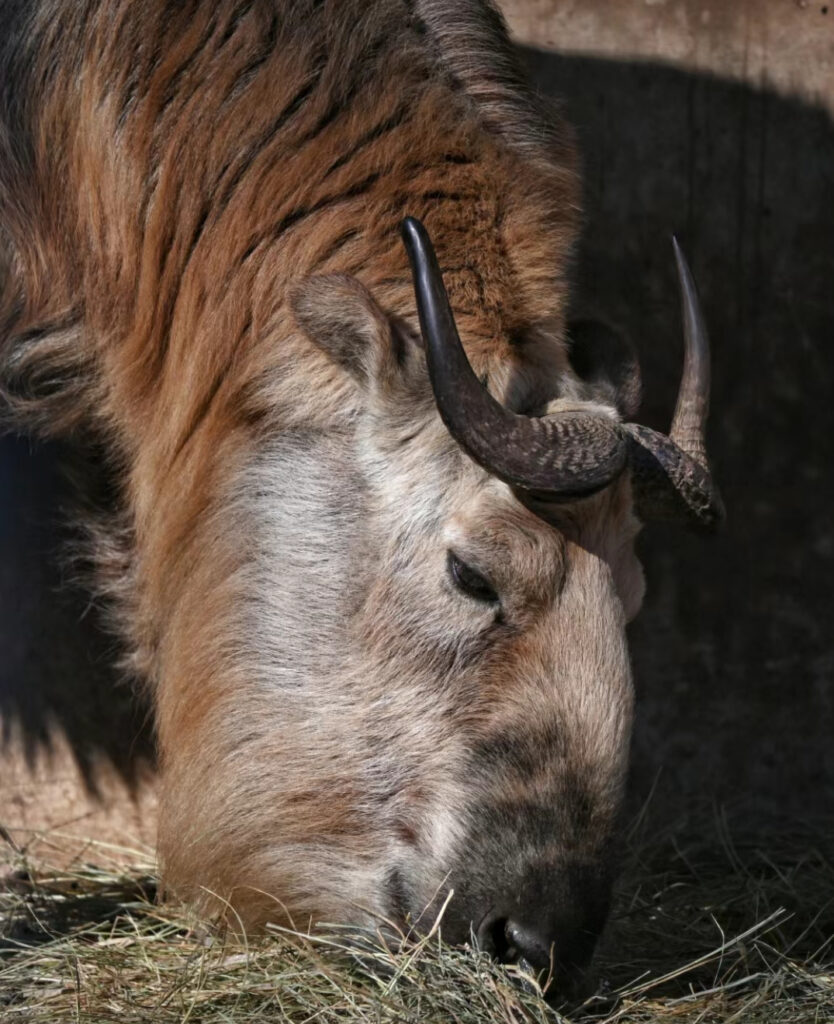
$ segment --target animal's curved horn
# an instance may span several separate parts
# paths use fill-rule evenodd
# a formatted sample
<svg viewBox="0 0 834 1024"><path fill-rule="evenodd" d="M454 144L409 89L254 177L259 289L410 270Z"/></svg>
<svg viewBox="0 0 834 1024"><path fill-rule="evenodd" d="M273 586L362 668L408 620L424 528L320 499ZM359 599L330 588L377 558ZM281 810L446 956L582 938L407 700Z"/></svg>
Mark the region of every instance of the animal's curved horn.
<svg viewBox="0 0 834 1024"><path fill-rule="evenodd" d="M630 423L623 426L630 439L629 459L635 506L639 517L645 521L656 520L683 520L704 528L713 528L724 518L723 502L709 470L687 454L666 436L642 425Z"/></svg>
<svg viewBox="0 0 834 1024"><path fill-rule="evenodd" d="M430 379L439 413L451 435L471 458L495 476L514 487L546 494L552 500L568 500L591 495L608 485L624 468L628 445L619 425L605 417L569 412L537 418L515 414L496 401L475 374L462 347L431 241L423 225L411 216L402 223L402 235L411 266L420 324L427 356Z"/></svg>
<svg viewBox="0 0 834 1024"><path fill-rule="evenodd" d="M706 469L708 465L705 446L705 427L709 409L710 383L710 351L707 331L695 283L686 259L674 235L673 244L681 293L683 327L685 348L683 371L673 420L669 436L683 451Z"/></svg>
<svg viewBox="0 0 834 1024"><path fill-rule="evenodd" d="M672 238L681 292L685 351L683 373L669 438L638 424L624 425L632 441L629 457L638 514L644 519L685 518L700 526L713 527L724 517L723 504L710 472L705 446L705 428L709 405L710 357L708 337L697 291L690 269L677 240Z"/></svg>

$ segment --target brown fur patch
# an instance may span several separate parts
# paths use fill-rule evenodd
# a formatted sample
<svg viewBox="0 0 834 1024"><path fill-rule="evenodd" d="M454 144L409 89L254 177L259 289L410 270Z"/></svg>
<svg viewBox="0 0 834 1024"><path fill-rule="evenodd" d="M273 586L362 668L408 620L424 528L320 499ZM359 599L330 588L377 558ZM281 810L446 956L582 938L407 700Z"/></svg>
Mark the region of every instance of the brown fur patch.
<svg viewBox="0 0 834 1024"><path fill-rule="evenodd" d="M422 219L433 239L472 364L508 405L540 410L571 386L563 339L567 264L578 224L578 184L568 132L545 128L492 7L461 0L448 24L435 0L168 4L163 0L35 4L2 59L8 78L0 120L0 230L10 252L0 283L0 382L15 422L48 433L83 431L98 439L118 470L122 512L92 534L103 586L118 602L129 667L153 692L164 773L159 844L168 885L205 908L229 896L248 925L279 918L369 919L389 911L392 863L398 871L397 900L418 913L455 866L480 808L523 799L563 806L567 846L598 853L614 827L632 708L622 625L638 601L627 484L546 520L471 465L452 443L430 405L419 349L408 347L412 377L374 405L356 383L351 351L371 339L415 337L418 322L398 224L406 214ZM530 722L552 722L561 738L526 783L471 756L503 734L520 761L532 758ZM503 618L456 592L444 568L449 544L487 565L501 596ZM310 277L339 274L354 313L341 319L298 302ZM494 811L506 866L521 857L504 814ZM529 835L550 856L562 818L552 817ZM386 360L392 382L406 381L402 360ZM379 379L379 361L362 371Z"/></svg>

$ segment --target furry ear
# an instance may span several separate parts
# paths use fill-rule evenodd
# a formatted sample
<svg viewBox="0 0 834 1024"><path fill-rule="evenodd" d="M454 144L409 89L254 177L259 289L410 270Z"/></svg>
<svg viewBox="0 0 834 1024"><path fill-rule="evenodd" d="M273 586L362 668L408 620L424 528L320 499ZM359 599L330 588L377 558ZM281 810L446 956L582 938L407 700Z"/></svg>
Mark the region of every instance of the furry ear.
<svg viewBox="0 0 834 1024"><path fill-rule="evenodd" d="M625 334L601 321L581 318L568 324L568 335L570 339L570 361L574 370L586 387L588 397L613 405L625 420L633 418L639 409L641 398L641 375L636 352Z"/></svg>
<svg viewBox="0 0 834 1024"><path fill-rule="evenodd" d="M365 287L349 275L333 274L309 277L299 285L292 298L292 305L296 318L307 335L364 387L385 390L401 376L406 347L409 343L402 333L382 310Z"/></svg>

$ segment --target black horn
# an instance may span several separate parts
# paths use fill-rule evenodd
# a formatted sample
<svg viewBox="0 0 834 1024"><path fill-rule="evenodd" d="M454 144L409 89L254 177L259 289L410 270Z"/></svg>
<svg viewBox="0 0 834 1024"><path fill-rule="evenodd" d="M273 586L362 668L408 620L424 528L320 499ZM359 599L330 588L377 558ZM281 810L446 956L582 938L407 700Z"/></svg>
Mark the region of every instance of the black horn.
<svg viewBox="0 0 834 1024"><path fill-rule="evenodd" d="M604 415L567 411L534 418L516 414L496 401L476 375L462 347L431 240L421 222L409 217L403 221L402 234L411 266L420 323L435 400L444 424L464 451L490 473L519 490L533 492L556 502L586 497L609 485L629 463L637 513L643 519L681 519L701 527L714 527L723 517L723 504L711 474L705 451L705 426L709 403L710 360L708 338L694 280L679 245L674 243L682 300L685 349L683 374L670 437L635 423L620 424Z"/></svg>
<svg viewBox="0 0 834 1024"><path fill-rule="evenodd" d="M673 245L681 293L683 328L685 349L683 372L669 439L704 468L708 466L705 445L705 429L709 408L710 374L710 353L708 336L695 283L684 255L674 235Z"/></svg>
<svg viewBox="0 0 834 1024"><path fill-rule="evenodd" d="M709 406L710 356L708 337L697 291L690 269L677 240L672 238L681 292L684 341L684 367L672 427L668 437L637 424L626 424L623 429L632 437L629 455L637 511L642 519L685 519L697 526L712 528L724 518L723 503L710 471L705 449L705 429Z"/></svg>
<svg viewBox="0 0 834 1024"><path fill-rule="evenodd" d="M402 234L411 266L419 318L435 400L444 424L464 451L491 474L518 489L545 494L552 500L568 500L588 496L602 489L621 473L626 463L628 444L620 426L611 418L571 411L540 417L519 416L501 405L488 391L473 370L461 344L432 244L422 223L410 217L403 222Z"/></svg>

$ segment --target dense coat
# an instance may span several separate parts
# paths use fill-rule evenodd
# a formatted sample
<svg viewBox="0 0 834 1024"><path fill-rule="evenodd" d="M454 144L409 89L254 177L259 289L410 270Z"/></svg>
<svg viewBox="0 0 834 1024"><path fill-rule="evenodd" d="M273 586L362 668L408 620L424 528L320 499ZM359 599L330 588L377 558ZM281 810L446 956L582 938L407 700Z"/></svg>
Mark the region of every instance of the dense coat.
<svg viewBox="0 0 834 1024"><path fill-rule="evenodd" d="M0 381L13 422L49 435L72 435L102 454L117 484L115 507L88 523L99 588L110 600L125 647L124 667L153 694L163 775L159 848L167 886L204 906L229 898L247 926L275 918L405 922L437 907L454 887L447 932L453 938L514 907L546 907L549 933L570 934L583 963L606 914L631 721L632 688L623 628L643 597L628 472L582 502L538 507L468 459L440 421L429 385L400 223L407 214L421 219L433 238L463 343L476 372L505 406L528 415L579 407L617 422L616 393L582 381L571 367L565 338L566 278L579 220L578 177L570 135L556 114L542 111L520 73L497 11L478 0L76 0L2 1L0 101ZM457 563L474 566L487 592L460 578Z"/></svg>

